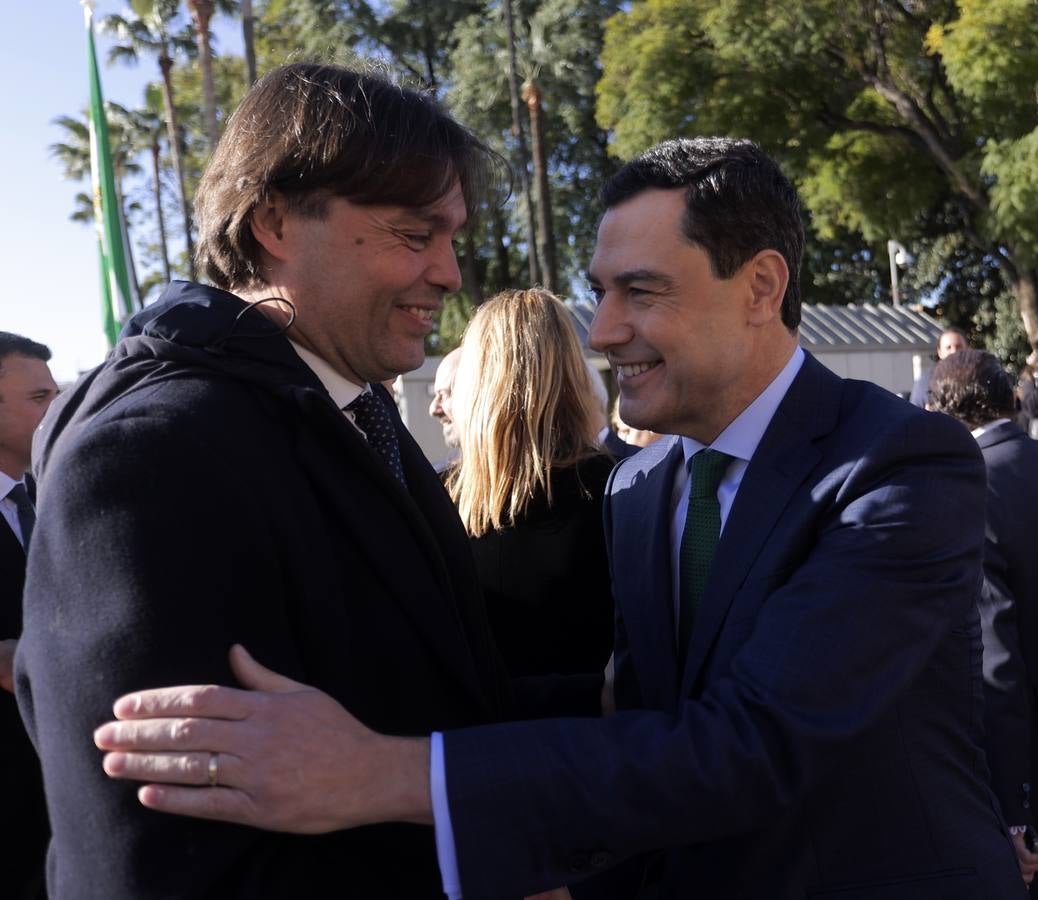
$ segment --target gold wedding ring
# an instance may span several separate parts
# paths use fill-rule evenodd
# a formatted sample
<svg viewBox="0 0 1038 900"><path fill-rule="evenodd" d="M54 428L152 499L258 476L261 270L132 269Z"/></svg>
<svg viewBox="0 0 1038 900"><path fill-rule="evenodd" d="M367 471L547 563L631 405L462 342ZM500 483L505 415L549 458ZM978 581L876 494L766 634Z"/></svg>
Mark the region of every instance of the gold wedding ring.
<svg viewBox="0 0 1038 900"><path fill-rule="evenodd" d="M210 753L207 769L208 783L210 787L214 787L218 786L219 763L219 753Z"/></svg>

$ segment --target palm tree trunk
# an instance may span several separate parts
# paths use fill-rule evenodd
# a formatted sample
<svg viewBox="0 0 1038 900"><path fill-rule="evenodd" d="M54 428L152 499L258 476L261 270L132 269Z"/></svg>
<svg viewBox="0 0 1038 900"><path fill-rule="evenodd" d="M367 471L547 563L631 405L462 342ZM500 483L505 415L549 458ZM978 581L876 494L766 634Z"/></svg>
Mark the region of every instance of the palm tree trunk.
<svg viewBox="0 0 1038 900"><path fill-rule="evenodd" d="M484 299L478 271L477 258L477 246L473 227L470 223L464 230L464 250L463 275L466 291L473 306L480 306Z"/></svg>
<svg viewBox="0 0 1038 900"><path fill-rule="evenodd" d="M534 213L527 166L527 153L519 108L519 97L515 45L515 36L511 0L504 0L503 7L507 35L509 56L508 77L512 119L512 133L515 140L515 166L520 178L522 193L526 207L526 224L530 287L539 283L539 271L537 255L536 229L534 222Z"/></svg>
<svg viewBox="0 0 1038 900"><path fill-rule="evenodd" d="M153 189L155 201L160 240L160 245L165 282L169 283L172 279L168 250L168 243L162 201L160 150L158 134L156 132L153 136L151 148L154 187Z"/></svg>
<svg viewBox="0 0 1038 900"><path fill-rule="evenodd" d="M202 73L203 93L208 137L210 145L210 152L214 151L219 138L219 132L212 65L210 23L215 7L214 0L188 0L188 6L194 23L199 45L199 57Z"/></svg>
<svg viewBox="0 0 1038 900"><path fill-rule="evenodd" d="M244 48L246 65L247 87L255 83L257 79L257 73L254 34L254 20L252 6L252 0L241 0L241 10Z"/></svg>
<svg viewBox="0 0 1038 900"><path fill-rule="evenodd" d="M171 72L173 61L165 51L158 57L163 80L163 95L170 152L179 188L188 261L189 277L192 281L196 280L191 209L188 200L185 179L179 145L176 115L174 104Z"/></svg>
<svg viewBox="0 0 1038 900"><path fill-rule="evenodd" d="M558 283L555 241L553 231L553 220L547 168L547 156L545 148L541 92L537 84L531 78L523 85L522 98L526 103L529 111L534 181L537 194L538 248L544 286L553 293L558 291Z"/></svg>

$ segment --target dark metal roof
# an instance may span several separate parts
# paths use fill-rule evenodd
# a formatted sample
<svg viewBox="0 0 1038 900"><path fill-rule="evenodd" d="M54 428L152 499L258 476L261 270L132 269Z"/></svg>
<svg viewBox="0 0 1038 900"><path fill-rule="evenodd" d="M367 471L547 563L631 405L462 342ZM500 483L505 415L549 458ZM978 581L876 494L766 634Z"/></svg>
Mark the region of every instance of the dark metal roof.
<svg viewBox="0 0 1038 900"><path fill-rule="evenodd" d="M912 307L883 304L815 305L804 304L802 308L801 343L807 349L821 351L889 350L896 349L923 351L933 350L944 327L928 314Z"/></svg>
<svg viewBox="0 0 1038 900"><path fill-rule="evenodd" d="M800 330L801 344L807 349L817 351L834 351L901 350L931 351L945 328L931 316L917 308L884 304L815 305L803 304ZM586 300L568 303L582 344L586 346L588 329L594 314L594 305Z"/></svg>

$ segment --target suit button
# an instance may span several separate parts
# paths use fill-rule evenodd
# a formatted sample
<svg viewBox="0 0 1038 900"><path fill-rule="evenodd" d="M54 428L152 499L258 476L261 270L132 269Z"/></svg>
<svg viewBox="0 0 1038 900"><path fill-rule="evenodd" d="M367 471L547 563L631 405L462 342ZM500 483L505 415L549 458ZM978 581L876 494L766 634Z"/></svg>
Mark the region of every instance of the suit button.
<svg viewBox="0 0 1038 900"><path fill-rule="evenodd" d="M590 865L594 868L601 868L606 866L612 861L612 855L609 851L603 850L597 850L592 853L590 857Z"/></svg>
<svg viewBox="0 0 1038 900"><path fill-rule="evenodd" d="M571 854L569 858L569 868L571 872L578 873L586 871L589 865L590 854L581 852Z"/></svg>

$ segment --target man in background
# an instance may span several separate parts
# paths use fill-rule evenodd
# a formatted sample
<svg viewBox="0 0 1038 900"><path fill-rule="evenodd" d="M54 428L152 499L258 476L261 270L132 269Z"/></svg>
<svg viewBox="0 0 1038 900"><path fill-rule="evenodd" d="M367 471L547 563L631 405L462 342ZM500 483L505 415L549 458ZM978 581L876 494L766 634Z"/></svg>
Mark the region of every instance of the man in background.
<svg viewBox="0 0 1038 900"><path fill-rule="evenodd" d="M461 348L457 347L446 354L441 360L436 370L433 386L433 394L428 413L442 425L444 443L448 450L448 457L437 466L438 470L444 469L456 454L460 444L460 440L452 414L452 399L453 385L461 354Z"/></svg>
<svg viewBox="0 0 1038 900"><path fill-rule="evenodd" d="M935 352L936 358L938 362L969 346L965 332L956 327L949 327L939 337ZM925 408L928 400L928 387L932 372L932 368L923 372L914 382L910 397L910 402L920 408Z"/></svg>
<svg viewBox="0 0 1038 900"><path fill-rule="evenodd" d="M980 602L983 644L985 747L992 773L993 785L1011 830L1025 880L1030 882L1038 866L1033 843L1034 814L1031 785L1038 785L1038 592L1038 555L1035 551L1035 538L1038 533L1038 446L1014 422L1016 407L1012 381L993 354L964 348L940 361L933 369L929 390L929 407L954 417L970 429L985 459L987 475L986 537L984 560L984 582Z"/></svg>
<svg viewBox="0 0 1038 900"><path fill-rule="evenodd" d="M35 521L34 491L29 472L32 436L58 390L47 364L52 355L46 346L10 332L0 332L0 543L0 735L0 804L6 826L3 847L4 866L0 867L0 895L17 899L43 897L43 878L48 829L39 762L23 726L13 694L13 658L22 626L22 597L27 551Z"/></svg>

